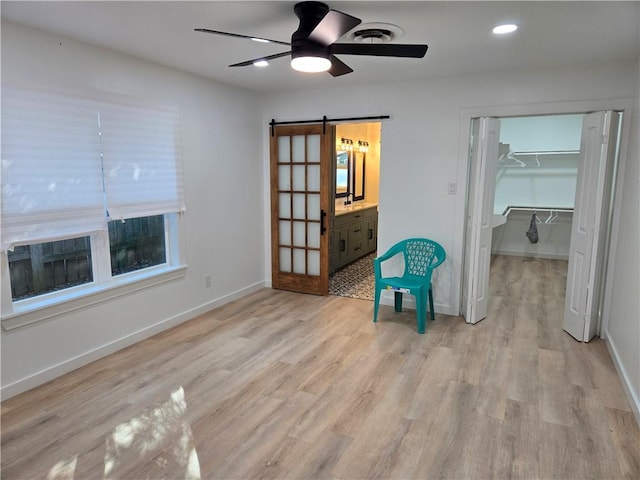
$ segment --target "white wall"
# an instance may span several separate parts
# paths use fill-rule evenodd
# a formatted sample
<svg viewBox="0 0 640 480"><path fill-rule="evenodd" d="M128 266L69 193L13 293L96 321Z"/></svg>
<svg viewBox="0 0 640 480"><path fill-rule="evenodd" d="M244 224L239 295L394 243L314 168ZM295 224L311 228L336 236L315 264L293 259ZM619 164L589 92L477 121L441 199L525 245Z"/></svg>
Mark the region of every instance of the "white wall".
<svg viewBox="0 0 640 480"><path fill-rule="evenodd" d="M527 167L509 166L498 166L497 171L494 204L494 214L502 214L508 206L574 208L578 166L578 153L573 154L545 155L538 157L521 156L517 158L526 163Z"/></svg>
<svg viewBox="0 0 640 480"><path fill-rule="evenodd" d="M180 110L182 154L187 212L184 216L186 249L188 268L184 279L121 297L94 307L58 317L10 332L2 332L2 393L4 397L17 393L170 325L194 316L234 296L264 285L264 238L262 147L258 132L262 127L255 105L260 101L255 94L208 81L204 79L69 40L10 24L2 24L2 81L94 95L117 94L177 106ZM207 272L213 276L213 287L204 289L204 276Z"/></svg>
<svg viewBox="0 0 640 480"><path fill-rule="evenodd" d="M615 257L611 260L614 264L614 275L609 283L611 296L609 316L604 321L609 346L619 371L625 380L628 393L632 397L635 408L636 418L640 424L640 250L640 96L640 70L637 70L635 79L636 91L629 146L623 178L623 192L617 199L618 208L616 213L620 219L620 228L613 238Z"/></svg>
<svg viewBox="0 0 640 480"><path fill-rule="evenodd" d="M507 206L528 206L573 208L578 167L578 153L580 149L581 132L583 115L548 115L529 117L502 118L500 128L500 142L509 148L519 161L502 160L498 162L495 190L494 213L501 214ZM522 152L540 152L535 155L523 155ZM547 154L561 151L575 153Z"/></svg>
<svg viewBox="0 0 640 480"><path fill-rule="evenodd" d="M341 88L337 78L334 89L323 91L310 91L275 94L264 99L263 126L273 118L277 121L328 118L380 115L390 115L391 119L382 121L378 250L383 251L400 239L412 236L425 236L440 242L447 252L448 259L434 274L436 311L448 314L458 314L462 270L469 125L462 121L469 111L485 111L487 106L503 106L501 116L523 115L522 105L536 104L540 113L549 113L555 102L581 102L597 99L606 104L608 99L637 97L637 62L493 73L480 75L433 79L388 85L365 84L353 89ZM631 275L638 270L637 261L630 271L619 272L619 283L631 282L635 289L617 310L616 327L623 335L638 335L637 282ZM626 353L620 355L633 378L640 376L640 366L635 360L637 353L629 350L636 341L628 341L621 349ZM634 181L627 180L624 186L632 192L625 192L626 200L632 202L627 214L637 216L637 174ZM635 253L629 251L634 243L624 243L621 255L637 259L637 241ZM264 169L268 172L268 134L263 135ZM458 195L447 194L449 182L457 183ZM265 196L265 219L270 214ZM637 162L637 149L632 160ZM613 260L624 262L622 257Z"/></svg>
<svg viewBox="0 0 640 480"><path fill-rule="evenodd" d="M579 151L582 128L582 120L584 115L562 115L527 117L501 118L500 142L510 144L512 152Z"/></svg>
<svg viewBox="0 0 640 480"><path fill-rule="evenodd" d="M532 215L531 211L512 211L506 218L506 222L494 228L492 234L492 254L498 254L542 258L568 260L571 235L571 226L573 214L569 212L556 212L557 218L550 223L545 223L551 213L543 212L536 213L541 223L536 222L536 227L539 239L537 243L531 244L525 233L529 228Z"/></svg>

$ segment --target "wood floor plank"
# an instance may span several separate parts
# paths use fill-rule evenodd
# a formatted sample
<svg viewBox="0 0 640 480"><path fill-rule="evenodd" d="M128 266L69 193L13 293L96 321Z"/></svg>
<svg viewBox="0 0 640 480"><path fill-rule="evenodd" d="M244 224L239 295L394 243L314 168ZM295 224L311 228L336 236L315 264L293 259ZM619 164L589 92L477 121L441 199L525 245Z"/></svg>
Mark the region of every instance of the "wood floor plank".
<svg viewBox="0 0 640 480"><path fill-rule="evenodd" d="M492 257L489 316L473 327L460 318L438 314L421 336L416 331L414 310L398 313L386 305L375 325L372 321L373 302L349 298L312 296L264 288L6 401L1 403L1 475L3 479L98 478L350 479L355 478L406 479L640 479L640 432L603 339L581 344L562 331L562 298L567 262L499 256Z"/></svg>
<svg viewBox="0 0 640 480"><path fill-rule="evenodd" d="M540 386L539 397L540 417L542 421L570 427L574 426L574 421L571 409L571 390L566 373L564 355L560 352L542 349L538 349L539 385Z"/></svg>
<svg viewBox="0 0 640 480"><path fill-rule="evenodd" d="M501 461L496 467L500 472L505 474L502 478L524 479L540 478L540 463L538 454L540 434L540 421L538 405L509 399L498 444L498 451L502 452Z"/></svg>
<svg viewBox="0 0 640 480"><path fill-rule="evenodd" d="M575 432L572 428L542 421L540 424L539 462L540 468L539 472L540 478L555 478L562 479L581 478L579 465L583 461L581 452L577 451L577 446Z"/></svg>
<svg viewBox="0 0 640 480"><path fill-rule="evenodd" d="M598 389L595 389L573 386L575 401L573 411L576 418L575 422L578 427L573 430L576 436L576 448L584 458L589 458L588 462L580 462L581 471L579 473L580 477L592 476L592 478L622 478L622 469L618 459L606 409L602 404Z"/></svg>
<svg viewBox="0 0 640 480"><path fill-rule="evenodd" d="M509 377L507 389L507 395L509 399L522 402L533 403L538 403L539 383L538 349L536 345L531 342L531 339L527 339L515 338L513 350L513 362Z"/></svg>
<svg viewBox="0 0 640 480"><path fill-rule="evenodd" d="M640 459L635 453L640 442L640 429L632 412L619 410L610 408L605 408L608 418L609 426L617 454L622 475L622 478L629 479L637 478L637 475L640 470Z"/></svg>

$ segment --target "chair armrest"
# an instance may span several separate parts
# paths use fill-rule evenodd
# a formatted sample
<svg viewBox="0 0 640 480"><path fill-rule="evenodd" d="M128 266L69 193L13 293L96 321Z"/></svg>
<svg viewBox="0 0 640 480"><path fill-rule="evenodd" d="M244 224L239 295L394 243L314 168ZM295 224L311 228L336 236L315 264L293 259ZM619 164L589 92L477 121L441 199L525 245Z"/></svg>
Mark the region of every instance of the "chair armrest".
<svg viewBox="0 0 640 480"><path fill-rule="evenodd" d="M435 263L431 264L429 268L434 269L443 263L445 259L445 258L444 254L443 257L438 259Z"/></svg>
<svg viewBox="0 0 640 480"><path fill-rule="evenodd" d="M387 260L393 257L399 253L398 251L390 250L388 250L388 251L381 255L375 258L374 261L382 262Z"/></svg>
<svg viewBox="0 0 640 480"><path fill-rule="evenodd" d="M392 248L386 252L382 255L374 259L374 270L375 278L377 279L388 278L382 276L382 266L381 268L382 263L398 255L402 255L404 258L404 253L401 249L397 249Z"/></svg>

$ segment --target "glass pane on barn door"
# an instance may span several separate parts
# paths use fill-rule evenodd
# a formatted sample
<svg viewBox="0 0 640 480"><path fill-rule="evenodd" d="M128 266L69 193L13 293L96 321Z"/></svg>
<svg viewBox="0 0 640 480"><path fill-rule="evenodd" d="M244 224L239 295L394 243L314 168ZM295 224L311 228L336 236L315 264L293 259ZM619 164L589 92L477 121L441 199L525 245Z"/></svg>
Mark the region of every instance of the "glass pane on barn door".
<svg viewBox="0 0 640 480"><path fill-rule="evenodd" d="M308 252L308 274L313 275L320 275L320 251L310 250Z"/></svg>

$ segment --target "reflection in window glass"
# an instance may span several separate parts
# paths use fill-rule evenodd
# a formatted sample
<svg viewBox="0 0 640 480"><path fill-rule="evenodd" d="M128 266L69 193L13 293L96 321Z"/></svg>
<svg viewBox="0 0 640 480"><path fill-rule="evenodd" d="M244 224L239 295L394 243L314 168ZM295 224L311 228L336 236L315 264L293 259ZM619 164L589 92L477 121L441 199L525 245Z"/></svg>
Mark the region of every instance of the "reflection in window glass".
<svg viewBox="0 0 640 480"><path fill-rule="evenodd" d="M13 251L8 252L12 300L17 301L91 282L93 278L90 243L90 236L57 241L40 243L15 247Z"/></svg>
<svg viewBox="0 0 640 480"><path fill-rule="evenodd" d="M156 216L128 219L124 221L111 221L108 225L112 276L114 276L166 263L164 215L156 215Z"/></svg>

